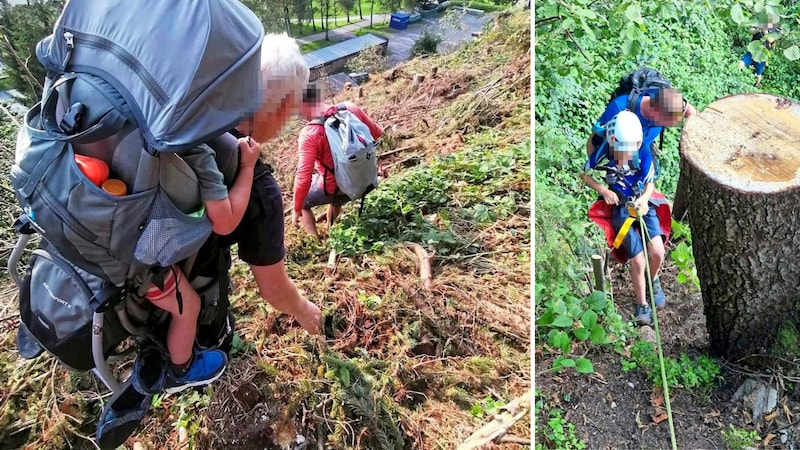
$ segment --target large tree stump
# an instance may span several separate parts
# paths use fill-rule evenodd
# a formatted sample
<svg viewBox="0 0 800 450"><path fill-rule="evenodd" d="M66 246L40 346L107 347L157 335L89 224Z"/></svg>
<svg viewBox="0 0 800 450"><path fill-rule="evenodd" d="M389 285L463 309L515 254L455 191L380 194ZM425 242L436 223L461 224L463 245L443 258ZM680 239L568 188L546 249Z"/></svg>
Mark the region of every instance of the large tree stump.
<svg viewBox="0 0 800 450"><path fill-rule="evenodd" d="M788 319L797 323L800 303L800 161L800 105L783 98L762 94L742 94L716 100L701 113L686 121L681 140L681 176L685 178L690 208L694 256L701 287L712 354L732 359L768 352L779 327Z"/></svg>

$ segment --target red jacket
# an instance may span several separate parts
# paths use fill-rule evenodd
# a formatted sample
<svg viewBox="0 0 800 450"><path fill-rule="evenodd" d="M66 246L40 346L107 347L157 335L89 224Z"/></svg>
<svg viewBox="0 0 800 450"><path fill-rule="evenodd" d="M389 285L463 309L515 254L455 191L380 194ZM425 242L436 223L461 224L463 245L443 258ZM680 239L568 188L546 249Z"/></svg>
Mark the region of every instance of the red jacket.
<svg viewBox="0 0 800 450"><path fill-rule="evenodd" d="M333 157L323 127L316 124L308 124L301 131L298 138L299 157L297 170L294 182L294 195L293 206L295 211L300 212L306 197L310 189L314 170L319 173L324 175L324 185L327 194L335 194L337 187L334 174L325 167L333 168ZM346 108L368 126L372 136L376 140L382 136L382 130L377 123L370 118L363 110L350 101L344 103ZM319 177L320 187L323 187L323 178Z"/></svg>

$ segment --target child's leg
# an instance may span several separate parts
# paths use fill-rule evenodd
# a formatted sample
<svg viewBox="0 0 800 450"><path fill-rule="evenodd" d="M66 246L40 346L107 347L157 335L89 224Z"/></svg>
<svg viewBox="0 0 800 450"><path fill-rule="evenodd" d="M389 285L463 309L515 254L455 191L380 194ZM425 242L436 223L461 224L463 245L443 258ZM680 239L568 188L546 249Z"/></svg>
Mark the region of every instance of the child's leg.
<svg viewBox="0 0 800 450"><path fill-rule="evenodd" d="M636 304L641 305L646 304L645 293L645 260L643 252L639 252L637 255L630 259L631 269L631 278L634 294Z"/></svg>
<svg viewBox="0 0 800 450"><path fill-rule="evenodd" d="M659 274L661 266L664 260L665 252L662 236L658 235L651 239L651 241L647 245L651 279L657 278Z"/></svg>
<svg viewBox="0 0 800 450"><path fill-rule="evenodd" d="M200 308L200 301L199 297L179 268L174 267L165 275L164 292L154 286L148 291L147 298L155 305L171 314L171 319L168 331L167 344L172 365L181 368L188 366L192 358L198 316ZM178 309L177 294L179 290L182 298L182 311Z"/></svg>
<svg viewBox="0 0 800 450"><path fill-rule="evenodd" d="M622 242L621 247L629 257L631 275L636 305L646 304L645 295L645 261L642 242L643 242L638 231L638 219L636 219L633 226L630 227ZM625 206L615 206L612 211L612 216L611 220L615 233L619 233L625 221L629 218L629 214Z"/></svg>

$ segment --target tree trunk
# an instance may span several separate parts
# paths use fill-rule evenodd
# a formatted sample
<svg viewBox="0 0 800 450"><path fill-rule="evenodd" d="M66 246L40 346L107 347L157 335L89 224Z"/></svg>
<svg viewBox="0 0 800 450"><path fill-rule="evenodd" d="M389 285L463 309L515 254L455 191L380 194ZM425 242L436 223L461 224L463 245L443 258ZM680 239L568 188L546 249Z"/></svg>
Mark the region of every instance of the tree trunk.
<svg viewBox="0 0 800 450"><path fill-rule="evenodd" d="M786 99L767 94L740 94L715 101L701 113L685 122L681 143L681 175L686 185L688 203L691 207L691 226L694 256L701 287L712 354L735 360L747 355L768 353L778 329L789 320L797 325L800 308L800 297L797 286L800 282L800 266L796 257L800 243L800 156L800 106Z"/></svg>
<svg viewBox="0 0 800 450"><path fill-rule="evenodd" d="M312 29L315 34L317 30L316 27L316 20L314 14L313 0L309 0L309 6L311 13L311 17Z"/></svg>
<svg viewBox="0 0 800 450"><path fill-rule="evenodd" d="M330 7L330 2L334 0L326 0L325 7L325 40L328 41L329 39L329 27Z"/></svg>
<svg viewBox="0 0 800 450"><path fill-rule="evenodd" d="M284 6L284 22L286 30L286 32L288 36L292 36L290 24L290 17L289 8L286 6Z"/></svg>
<svg viewBox="0 0 800 450"><path fill-rule="evenodd" d="M359 14L360 20L364 21L363 14L361 0L359 0L358 6L359 8Z"/></svg>
<svg viewBox="0 0 800 450"><path fill-rule="evenodd" d="M370 28L374 27L373 26L373 17L374 5L376 0L371 0L370 7Z"/></svg>

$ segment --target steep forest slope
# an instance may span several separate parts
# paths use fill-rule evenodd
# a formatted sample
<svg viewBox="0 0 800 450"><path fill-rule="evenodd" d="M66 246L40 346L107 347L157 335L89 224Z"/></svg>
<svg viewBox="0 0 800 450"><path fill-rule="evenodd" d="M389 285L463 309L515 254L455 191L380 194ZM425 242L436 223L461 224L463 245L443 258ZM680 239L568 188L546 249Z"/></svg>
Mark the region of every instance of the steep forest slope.
<svg viewBox="0 0 800 450"><path fill-rule="evenodd" d="M354 201L322 246L286 224L287 271L310 300L321 306L326 317L325 337L309 337L292 318L281 314L261 300L247 266L234 261L232 307L238 322L231 363L225 375L208 389L157 397L141 430L127 441L125 448L272 449L291 448L454 449L510 402L530 391L530 99L530 12L500 13L477 40L447 54L414 60L377 75L359 89L345 90L328 101L354 100L387 129L379 159L386 176L378 189L367 196L361 217ZM15 347L16 293L6 278L0 300L0 448L94 448L91 440L107 391L91 374L68 373L47 355L28 362L17 357ZM303 123L293 122L281 138L264 146L263 159L275 168L287 212L297 155L296 136ZM13 156L15 126L4 119L2 127L2 257L5 262L14 235L8 228L16 212L7 176ZM508 431L509 440L498 448L518 448L530 438L528 413ZM431 280L420 279L420 259L411 243L420 245L429 258ZM119 374L131 370L131 359L116 366ZM330 248L339 256L333 268L328 264ZM413 82L414 73L427 76L420 85Z"/></svg>
<svg viewBox="0 0 800 450"><path fill-rule="evenodd" d="M535 379L537 447L565 449L590 448L669 448L670 440L659 362L653 348L653 329L632 327L633 299L627 267L612 262L608 293L593 292L591 255L604 253L607 245L598 227L587 218L588 208L598 197L579 177L586 159L586 140L622 76L641 66L653 67L665 75L699 111L718 98L739 93L766 92L796 100L800 97L796 81L798 29L797 1L742 2L738 1L566 2L547 0L536 3L535 20L535 245ZM782 354L795 369L791 372L756 373L741 362L710 359L705 319L694 263L689 225L675 222L661 278L668 299L667 308L658 315L678 448L742 448L756 445L757 437L772 444L763 448L792 448L799 440L794 417L798 408L796 354ZM779 14L781 31L776 48L771 52L761 85L756 87L752 69L738 70L738 60L751 48L761 51L762 42L752 42L747 28L766 21L767 13ZM748 377L757 378L779 389L779 412L766 420L753 419L753 408L733 395ZM681 126L666 129L660 155L661 173L656 185L668 198L673 200L679 175L679 141ZM789 335L785 341L796 344L796 335Z"/></svg>

